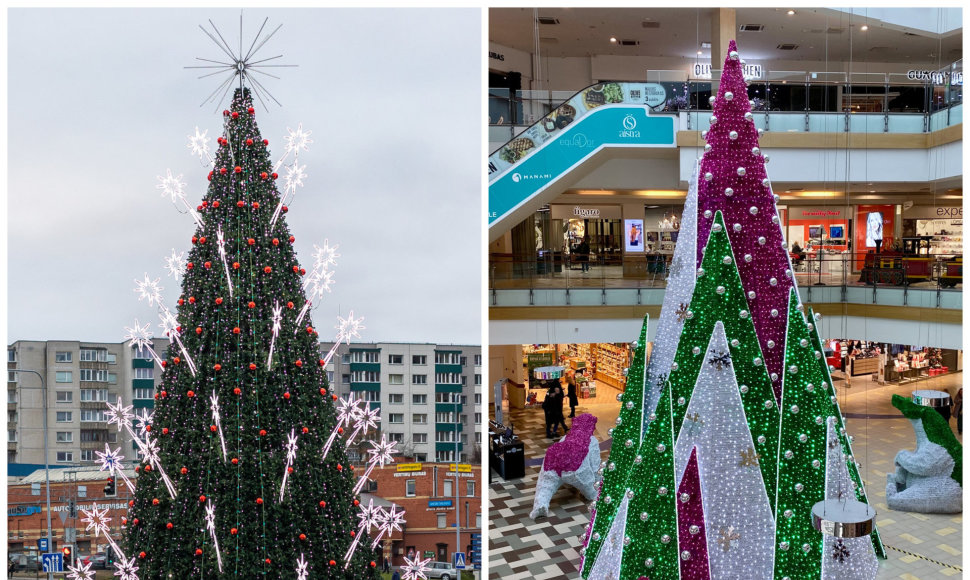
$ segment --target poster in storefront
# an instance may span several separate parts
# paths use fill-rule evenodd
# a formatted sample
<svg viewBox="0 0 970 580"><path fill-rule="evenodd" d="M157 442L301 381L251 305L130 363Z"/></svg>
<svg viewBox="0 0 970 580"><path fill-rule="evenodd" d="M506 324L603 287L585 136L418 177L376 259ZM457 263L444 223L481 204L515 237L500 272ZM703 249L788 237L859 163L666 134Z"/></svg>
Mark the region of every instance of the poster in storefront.
<svg viewBox="0 0 970 580"><path fill-rule="evenodd" d="M625 251L628 253L642 253L644 250L644 219L624 219L625 245Z"/></svg>
<svg viewBox="0 0 970 580"><path fill-rule="evenodd" d="M876 251L878 239L881 251L893 250L895 241L894 234L896 205L859 205L856 209L856 226L854 235L855 269L860 271L864 263L865 254L870 251Z"/></svg>

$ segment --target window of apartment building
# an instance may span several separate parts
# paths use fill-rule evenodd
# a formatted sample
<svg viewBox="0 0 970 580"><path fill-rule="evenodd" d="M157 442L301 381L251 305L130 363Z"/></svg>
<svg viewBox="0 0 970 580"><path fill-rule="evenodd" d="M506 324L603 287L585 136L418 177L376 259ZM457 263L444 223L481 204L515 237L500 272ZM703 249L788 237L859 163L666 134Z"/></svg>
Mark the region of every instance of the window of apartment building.
<svg viewBox="0 0 970 580"><path fill-rule="evenodd" d="M154 388L135 388L133 396L134 399L153 399L154 395Z"/></svg>
<svg viewBox="0 0 970 580"><path fill-rule="evenodd" d="M414 444L423 444L427 443L427 433L414 433L412 436Z"/></svg>
<svg viewBox="0 0 970 580"><path fill-rule="evenodd" d="M460 365L462 366L466 366L467 364L467 357L465 356L461 356L460 359Z"/></svg>
<svg viewBox="0 0 970 580"><path fill-rule="evenodd" d="M412 424L427 424L427 420L428 416L427 414L412 414Z"/></svg>
<svg viewBox="0 0 970 580"><path fill-rule="evenodd" d="M475 440L476 444L480 444L481 442L481 432L477 430L475 432Z"/></svg>
<svg viewBox="0 0 970 580"><path fill-rule="evenodd" d="M449 497L453 496L454 490L453 486L454 482L448 478L443 481L443 497Z"/></svg>
<svg viewBox="0 0 970 580"><path fill-rule="evenodd" d="M436 462L448 462L453 461L454 453L453 451L436 451Z"/></svg>
<svg viewBox="0 0 970 580"><path fill-rule="evenodd" d="M406 497L416 497L416 480L412 479L408 479L406 482Z"/></svg>
<svg viewBox="0 0 970 580"><path fill-rule="evenodd" d="M481 405L481 395L480 393L476 393L474 396L474 401L475 405Z"/></svg>
<svg viewBox="0 0 970 580"><path fill-rule="evenodd" d="M73 456L74 458L73 452L67 451L62 452L60 451L56 453L56 462L63 463L70 463L74 461Z"/></svg>
<svg viewBox="0 0 970 580"><path fill-rule="evenodd" d="M436 438L436 442L443 443L450 443L457 442L456 433L453 431L435 431Z"/></svg>
<svg viewBox="0 0 970 580"><path fill-rule="evenodd" d="M455 423L455 417L454 413L450 412L436 412L435 419L436 423Z"/></svg>
<svg viewBox="0 0 970 580"><path fill-rule="evenodd" d="M11 370L12 371L8 371L8 382L14 382L14 383L18 382L19 373Z"/></svg>
<svg viewBox="0 0 970 580"><path fill-rule="evenodd" d="M427 394L412 394L412 404L419 405L423 405L427 404Z"/></svg>
<svg viewBox="0 0 970 580"><path fill-rule="evenodd" d="M15 349L8 349L8 363L13 363L17 362L16 351Z"/></svg>
<svg viewBox="0 0 970 580"><path fill-rule="evenodd" d="M17 403L17 395L16 390L8 390L8 403L15 404Z"/></svg>
<svg viewBox="0 0 970 580"><path fill-rule="evenodd" d="M461 435L461 443L464 445L466 445L468 441L467 434L463 433Z"/></svg>
<svg viewBox="0 0 970 580"><path fill-rule="evenodd" d="M481 528L481 513L476 513L476 520L475 527L479 529Z"/></svg>
<svg viewBox="0 0 970 580"><path fill-rule="evenodd" d="M423 374L413 374L412 377L412 384L427 384L427 375Z"/></svg>
<svg viewBox="0 0 970 580"><path fill-rule="evenodd" d="M72 362L72 352L68 351L67 352L57 351L55 354L55 362L60 363L68 363Z"/></svg>
<svg viewBox="0 0 970 580"><path fill-rule="evenodd" d="M350 364L351 361L351 357L349 353L345 354L341 354L341 364Z"/></svg>
<svg viewBox="0 0 970 580"><path fill-rule="evenodd" d="M56 422L72 422L72 411L58 411L56 414Z"/></svg>
<svg viewBox="0 0 970 580"><path fill-rule="evenodd" d="M402 443L403 443L404 434L402 433L388 433L388 439L393 442Z"/></svg>
<svg viewBox="0 0 970 580"><path fill-rule="evenodd" d="M96 458L94 450L81 450L80 457L80 461L84 462L89 461L95 461Z"/></svg>
<svg viewBox="0 0 970 580"><path fill-rule="evenodd" d="M466 497L475 497L475 481L466 481Z"/></svg>
<svg viewBox="0 0 970 580"><path fill-rule="evenodd" d="M334 380L335 372L331 370L327 370L329 371L326 371L327 379L328 383L332 384Z"/></svg>
<svg viewBox="0 0 970 580"><path fill-rule="evenodd" d="M412 355L412 365L427 365L427 355Z"/></svg>
<svg viewBox="0 0 970 580"><path fill-rule="evenodd" d="M80 355L79 360L83 362L107 362L107 350L103 349L88 349L82 348L80 351Z"/></svg>
<svg viewBox="0 0 970 580"><path fill-rule="evenodd" d="M80 432L80 442L103 442L105 439L105 433L100 430L94 430L82 429Z"/></svg>
<svg viewBox="0 0 970 580"><path fill-rule="evenodd" d="M476 425L481 424L482 418L482 414L479 412L474 414L475 418L475 423Z"/></svg>
<svg viewBox="0 0 970 580"><path fill-rule="evenodd" d="M460 399L458 393L436 393L435 397L436 403L458 403Z"/></svg>
<svg viewBox="0 0 970 580"><path fill-rule="evenodd" d="M86 498L87 496L87 490L86 486L81 485L77 487L77 494L79 498Z"/></svg>
<svg viewBox="0 0 970 580"><path fill-rule="evenodd" d="M461 377L461 383L463 387L466 386L467 386L467 376L463 375Z"/></svg>
<svg viewBox="0 0 970 580"><path fill-rule="evenodd" d="M8 422L17 422L17 411L12 410L8 410Z"/></svg>
<svg viewBox="0 0 970 580"><path fill-rule="evenodd" d="M460 360L458 353L435 352L435 364L459 364Z"/></svg>
<svg viewBox="0 0 970 580"><path fill-rule="evenodd" d="M86 369L79 369L79 378L81 382L107 382L108 377L106 370ZM151 375L153 369L136 369L136 378L152 378ZM145 377L139 377L137 371L148 371L149 376Z"/></svg>
<svg viewBox="0 0 970 580"><path fill-rule="evenodd" d="M73 391L56 391L56 403L69 403L73 402Z"/></svg>
<svg viewBox="0 0 970 580"><path fill-rule="evenodd" d="M460 384L460 375L457 373L435 373L435 384Z"/></svg>
<svg viewBox="0 0 970 580"><path fill-rule="evenodd" d="M474 385L477 386L481 386L482 382L482 375L480 374L475 374L474 377Z"/></svg>
<svg viewBox="0 0 970 580"><path fill-rule="evenodd" d="M134 348L132 354L132 359L147 360L152 360L153 358L149 349L147 345L143 347Z"/></svg>
<svg viewBox="0 0 970 580"><path fill-rule="evenodd" d="M72 371L55 371L55 383L73 383L73 375Z"/></svg>
<svg viewBox="0 0 970 580"><path fill-rule="evenodd" d="M108 401L108 389L81 389L80 393L82 402L104 402ZM143 389L135 389L136 394L140 390L145 390ZM136 396L135 398L141 398ZM152 398L151 396L146 398Z"/></svg>
<svg viewBox="0 0 970 580"><path fill-rule="evenodd" d="M403 355L399 354L388 354L388 364L400 365L403 364Z"/></svg>
<svg viewBox="0 0 970 580"><path fill-rule="evenodd" d="M32 483L31 486L31 495L39 496L41 493L41 487L40 483Z"/></svg>
<svg viewBox="0 0 970 580"><path fill-rule="evenodd" d="M416 453L415 456L415 461L420 462L426 462L427 460L427 454L425 453Z"/></svg>
<svg viewBox="0 0 970 580"><path fill-rule="evenodd" d="M136 368L134 374L134 379L154 379L154 368Z"/></svg>
<svg viewBox="0 0 970 580"><path fill-rule="evenodd" d="M388 416L388 422L392 424L403 424L403 420L404 414L402 413L390 413Z"/></svg>
<svg viewBox="0 0 970 580"><path fill-rule="evenodd" d="M56 442L61 443L69 443L73 442L73 432L56 432Z"/></svg>
<svg viewBox="0 0 970 580"><path fill-rule="evenodd" d="M17 441L17 434L15 429L8 429L8 442L16 443Z"/></svg>
<svg viewBox="0 0 970 580"><path fill-rule="evenodd" d="M400 393L396 394L389 394L389 403L394 404L403 404L403 400L404 396Z"/></svg>
<svg viewBox="0 0 970 580"><path fill-rule="evenodd" d="M355 351L351 353L351 362L356 363L379 363L379 352L375 351Z"/></svg>
<svg viewBox="0 0 970 580"><path fill-rule="evenodd" d="M117 373L108 372L107 377L107 382L110 384L117 384Z"/></svg>
<svg viewBox="0 0 970 580"><path fill-rule="evenodd" d="M380 402L380 391L365 391L361 393L361 400L368 402Z"/></svg>
<svg viewBox="0 0 970 580"><path fill-rule="evenodd" d="M463 405L467 405L467 396L463 395L461 395L461 404Z"/></svg>
<svg viewBox="0 0 970 580"><path fill-rule="evenodd" d="M116 354L114 353L109 353L111 352L107 353L107 362L110 364L116 364Z"/></svg>
<svg viewBox="0 0 970 580"><path fill-rule="evenodd" d="M467 425L468 423L468 415L464 414L462 414L461 417L461 421L462 425Z"/></svg>
<svg viewBox="0 0 970 580"><path fill-rule="evenodd" d="M356 383L380 383L379 372L375 371L353 371L351 374L351 382Z"/></svg>
<svg viewBox="0 0 970 580"><path fill-rule="evenodd" d="M81 422L104 422L107 420L104 411L96 410L86 410L82 409L80 413L81 413Z"/></svg>
<svg viewBox="0 0 970 580"><path fill-rule="evenodd" d="M341 383L344 384L349 384L350 382L350 374L342 374L342 378Z"/></svg>
<svg viewBox="0 0 970 580"><path fill-rule="evenodd" d="M404 381L404 374L388 374L388 383L391 385L402 385Z"/></svg>
<svg viewBox="0 0 970 580"><path fill-rule="evenodd" d="M440 529L447 527L447 513L437 513L437 527Z"/></svg>
<svg viewBox="0 0 970 580"><path fill-rule="evenodd" d="M481 366L482 360L482 356L481 354L478 354L474 355L474 365L477 366Z"/></svg>

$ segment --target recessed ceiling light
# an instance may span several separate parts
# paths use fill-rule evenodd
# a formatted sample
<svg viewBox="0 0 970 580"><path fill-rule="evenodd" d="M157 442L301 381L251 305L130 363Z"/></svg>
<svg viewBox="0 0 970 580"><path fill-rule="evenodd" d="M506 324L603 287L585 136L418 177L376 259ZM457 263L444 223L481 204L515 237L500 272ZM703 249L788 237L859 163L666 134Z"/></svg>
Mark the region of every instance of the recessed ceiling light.
<svg viewBox="0 0 970 580"><path fill-rule="evenodd" d="M610 42L613 43L617 42L617 41L616 37L610 37Z"/></svg>
<svg viewBox="0 0 970 580"><path fill-rule="evenodd" d="M697 53L697 55L702 55L702 51L700 50L698 50Z"/></svg>
<svg viewBox="0 0 970 580"><path fill-rule="evenodd" d="M868 26L867 25L863 25L860 29L862 31L866 31L868 30Z"/></svg>
<svg viewBox="0 0 970 580"><path fill-rule="evenodd" d="M787 13L789 15L794 15L796 13L795 11L790 9Z"/></svg>
<svg viewBox="0 0 970 580"><path fill-rule="evenodd" d="M874 193L877 191L875 190L869 190L869 193Z"/></svg>

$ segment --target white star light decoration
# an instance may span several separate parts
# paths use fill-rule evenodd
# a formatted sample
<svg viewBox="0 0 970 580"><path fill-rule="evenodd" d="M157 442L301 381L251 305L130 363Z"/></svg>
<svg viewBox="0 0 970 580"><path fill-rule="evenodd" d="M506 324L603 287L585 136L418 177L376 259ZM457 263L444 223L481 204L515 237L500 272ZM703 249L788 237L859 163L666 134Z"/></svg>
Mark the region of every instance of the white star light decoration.
<svg viewBox="0 0 970 580"><path fill-rule="evenodd" d="M282 308L277 300L273 308L271 333L272 335L267 362L267 369L271 371L273 355L275 346L275 342L281 328L282 313Z"/></svg>
<svg viewBox="0 0 970 580"><path fill-rule="evenodd" d="M136 415L138 433L141 438L146 436L153 421L153 412L149 412L147 408L142 408Z"/></svg>
<svg viewBox="0 0 970 580"><path fill-rule="evenodd" d="M214 543L218 567L220 574L222 571L222 567L221 552L219 548L218 540L215 531L215 507L210 498L207 501L205 518L207 531L209 531Z"/></svg>
<svg viewBox="0 0 970 580"><path fill-rule="evenodd" d="M81 519L82 523L86 523L86 531L93 531L96 539L103 532L107 538L109 530L109 523L112 519L107 517L108 509L98 510L96 503L90 511L86 510L79 510L85 515Z"/></svg>
<svg viewBox="0 0 970 580"><path fill-rule="evenodd" d="M140 351L147 350L159 366L162 366L162 362L151 346L152 335L149 331L150 323L146 323L144 326L139 325L138 319L135 319L134 327L124 327L126 331L125 340L129 342L129 345Z"/></svg>
<svg viewBox="0 0 970 580"><path fill-rule="evenodd" d="M404 573L401 580L427 580L426 573L431 569L427 566L431 562L430 558L422 560L418 555L413 561L405 556L405 566L403 566Z"/></svg>
<svg viewBox="0 0 970 580"><path fill-rule="evenodd" d="M398 444L394 441L387 442L385 434L382 433L380 442L369 441L373 448L367 451L371 456L368 462L368 466L365 472L359 479L354 488L354 494L358 494L362 489L364 484L368 479L374 468L378 465L383 466L394 461L393 460L394 447Z"/></svg>
<svg viewBox="0 0 970 580"><path fill-rule="evenodd" d="M305 171L306 165L300 166L295 163L288 167L284 176L285 190L294 190L298 186L303 186L303 179L307 177Z"/></svg>
<svg viewBox="0 0 970 580"><path fill-rule="evenodd" d="M184 188L186 184L182 180L182 175L174 176L170 169L166 169L167 174L166 177L158 176L159 184L155 187L162 190L162 197L170 196L173 203L186 199L185 198Z"/></svg>
<svg viewBox="0 0 970 580"><path fill-rule="evenodd" d="M207 130L200 133L198 127L195 128L195 135L188 135L189 140L188 147L191 151L193 155L198 155L202 163L207 157L211 164L213 160L209 154L208 142L211 140L207 137Z"/></svg>
<svg viewBox="0 0 970 580"><path fill-rule="evenodd" d="M305 559L303 554L301 553L299 560L297 560L297 566L296 570L297 574L297 580L307 580L308 576L308 571L307 569L308 563Z"/></svg>
<svg viewBox="0 0 970 580"><path fill-rule="evenodd" d="M108 425L116 424L119 432L123 429L131 430L131 419L135 416L131 412L133 405L124 406L120 398L118 398L116 403L107 403L108 411L105 412Z"/></svg>
<svg viewBox="0 0 970 580"><path fill-rule="evenodd" d="M136 573L139 568L136 564L136 560L134 556L129 559L122 556L117 558L114 564L116 568L114 575L119 577L119 580L139 580Z"/></svg>
<svg viewBox="0 0 970 580"><path fill-rule="evenodd" d="M370 428L376 428L380 418L380 410L377 408L369 408L369 406L362 410L361 414L357 419L355 423L355 429L347 439L346 446L349 447L357 436L365 434Z"/></svg>
<svg viewBox="0 0 970 580"><path fill-rule="evenodd" d="M289 134L284 137L285 149L287 153L293 152L298 153L300 149L308 152L308 145L314 142L308 138L313 131L303 131L302 127L302 123L300 123L296 131L289 128L287 130Z"/></svg>
<svg viewBox="0 0 970 580"><path fill-rule="evenodd" d="M165 258L166 265L169 275L174 277L178 281L180 280L186 265L185 252L177 252L173 247L171 257Z"/></svg>
<svg viewBox="0 0 970 580"><path fill-rule="evenodd" d="M393 531L402 531L402 527L405 522L404 516L405 510L397 511L397 504L392 504L391 509L387 511L382 510L378 526L379 533L372 543L372 549L376 548L382 537L386 534L389 538L393 533Z"/></svg>
<svg viewBox="0 0 970 580"><path fill-rule="evenodd" d="M291 433L288 437L288 441L286 445L286 465L281 486L279 502L282 502L284 498L284 494L289 475L290 469L296 456L296 452L298 448L297 443L298 438L295 434L295 429L291 429Z"/></svg>
<svg viewBox="0 0 970 580"><path fill-rule="evenodd" d="M360 338L359 330L367 329L362 323L365 318L362 317L355 319L353 311L350 311L347 319L343 319L338 316L338 323L335 327L339 329L338 338L343 340L349 345L352 338L356 339Z"/></svg>
<svg viewBox="0 0 970 580"><path fill-rule="evenodd" d="M92 562L85 563L78 559L76 561L76 565L69 565L68 568L71 573L66 576L70 580L94 580L94 571L90 570Z"/></svg>
<svg viewBox="0 0 970 580"><path fill-rule="evenodd" d="M156 302L161 306L161 291L164 288L159 285L160 278L152 280L146 272L144 280L135 279L135 286L134 291L139 294L139 300L147 299L149 306L154 306Z"/></svg>

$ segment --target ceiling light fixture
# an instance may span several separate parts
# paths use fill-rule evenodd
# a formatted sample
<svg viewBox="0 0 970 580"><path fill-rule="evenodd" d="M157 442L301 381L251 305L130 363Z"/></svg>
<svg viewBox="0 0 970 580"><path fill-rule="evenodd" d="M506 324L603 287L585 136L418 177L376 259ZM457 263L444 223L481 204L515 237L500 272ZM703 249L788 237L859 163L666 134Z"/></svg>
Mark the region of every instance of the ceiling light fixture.
<svg viewBox="0 0 970 580"><path fill-rule="evenodd" d="M610 37L610 42L612 43L616 43L617 41L616 37Z"/></svg>
<svg viewBox="0 0 970 580"><path fill-rule="evenodd" d="M796 12L794 10L790 9L787 13L789 15L794 15Z"/></svg>
<svg viewBox="0 0 970 580"><path fill-rule="evenodd" d="M868 26L867 25L863 25L860 30L862 31L866 31L868 30Z"/></svg>
<svg viewBox="0 0 970 580"><path fill-rule="evenodd" d="M697 53L697 55L702 55L702 51L700 50L698 50Z"/></svg>

